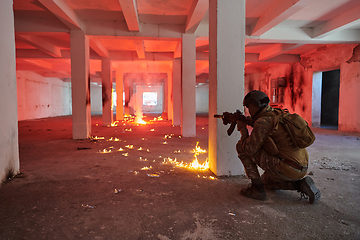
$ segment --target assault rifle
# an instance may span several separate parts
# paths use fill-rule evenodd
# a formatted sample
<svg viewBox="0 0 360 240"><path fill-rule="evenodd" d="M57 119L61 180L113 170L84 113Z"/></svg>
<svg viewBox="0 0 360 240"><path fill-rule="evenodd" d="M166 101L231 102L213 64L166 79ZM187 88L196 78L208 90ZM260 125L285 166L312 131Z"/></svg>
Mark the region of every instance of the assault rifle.
<svg viewBox="0 0 360 240"><path fill-rule="evenodd" d="M248 125L252 125L253 123L251 117L247 117L239 110L235 110L237 111L233 113L225 112L224 111L222 115L216 114L215 113L214 118L221 118L223 122L224 125L230 124L230 126L227 131L228 136L230 136L233 132L236 126L237 122L237 121L241 121L247 124Z"/></svg>

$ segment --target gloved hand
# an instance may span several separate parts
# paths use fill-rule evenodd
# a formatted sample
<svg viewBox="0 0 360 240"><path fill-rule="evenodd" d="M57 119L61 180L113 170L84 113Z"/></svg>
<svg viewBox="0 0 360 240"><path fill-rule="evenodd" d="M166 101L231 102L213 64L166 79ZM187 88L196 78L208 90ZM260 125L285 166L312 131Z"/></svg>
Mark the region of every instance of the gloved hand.
<svg viewBox="0 0 360 240"><path fill-rule="evenodd" d="M237 130L240 131L240 129L244 129L245 128L246 130L246 123L242 121L237 121Z"/></svg>

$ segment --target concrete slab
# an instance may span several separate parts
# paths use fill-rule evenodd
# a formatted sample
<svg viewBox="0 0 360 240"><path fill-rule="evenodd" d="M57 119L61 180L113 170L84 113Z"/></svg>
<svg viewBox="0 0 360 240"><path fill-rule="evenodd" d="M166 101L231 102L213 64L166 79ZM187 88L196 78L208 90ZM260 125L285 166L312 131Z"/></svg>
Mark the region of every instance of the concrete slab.
<svg viewBox="0 0 360 240"><path fill-rule="evenodd" d="M206 117L197 117L197 138L179 138L180 128L172 126L170 120L143 126L123 125L115 127L102 127L101 116L92 116L92 135L105 138L98 140L72 140L72 130L71 117L59 117L19 122L19 140L21 171L20 175L2 184L0 188L0 239L183 239L360 239L359 177L360 135L328 130L315 129L317 139L309 151L312 160L309 171L322 193L322 199L317 204L311 205L305 200L300 200L300 194L294 191L268 191L268 201L260 201L244 198L238 194L239 188L247 186L248 181L244 176L210 179L211 171L199 172L178 168L162 163L165 156L189 162L194 158L191 152L198 140L201 149L207 149L207 137L208 129ZM207 154L199 154L200 163L205 160ZM105 149L113 151L105 154L98 153ZM148 166L151 170L140 170ZM125 150L116 152L120 147ZM132 149L127 148L128 145L133 145ZM171 134L171 138L164 137Z"/></svg>

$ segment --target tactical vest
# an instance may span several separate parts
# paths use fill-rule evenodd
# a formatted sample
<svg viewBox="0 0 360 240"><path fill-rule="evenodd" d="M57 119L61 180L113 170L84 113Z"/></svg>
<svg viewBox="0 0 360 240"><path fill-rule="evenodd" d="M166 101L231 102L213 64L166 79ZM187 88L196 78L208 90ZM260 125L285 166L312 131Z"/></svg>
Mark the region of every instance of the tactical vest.
<svg viewBox="0 0 360 240"><path fill-rule="evenodd" d="M297 149L292 140L291 137L288 132L285 128L283 124L280 124L279 119L279 115L280 113L272 109L272 111L267 111L260 113L258 117L256 118L259 118L263 116L268 116L272 117L273 121L273 130L269 132L269 134L265 140L263 146L264 149L271 155L278 155L279 152L284 151L296 151Z"/></svg>

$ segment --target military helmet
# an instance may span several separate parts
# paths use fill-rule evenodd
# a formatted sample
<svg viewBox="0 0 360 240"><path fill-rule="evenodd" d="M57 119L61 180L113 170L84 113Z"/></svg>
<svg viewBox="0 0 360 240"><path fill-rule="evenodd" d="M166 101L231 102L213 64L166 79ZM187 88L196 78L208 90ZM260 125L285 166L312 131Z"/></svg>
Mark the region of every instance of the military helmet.
<svg viewBox="0 0 360 240"><path fill-rule="evenodd" d="M243 101L243 106L248 106L249 103L252 102L256 105L257 105L261 108L263 108L267 106L270 101L269 97L263 92L258 90L252 90L254 91L250 91L245 97Z"/></svg>

